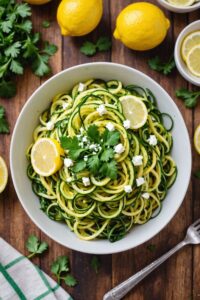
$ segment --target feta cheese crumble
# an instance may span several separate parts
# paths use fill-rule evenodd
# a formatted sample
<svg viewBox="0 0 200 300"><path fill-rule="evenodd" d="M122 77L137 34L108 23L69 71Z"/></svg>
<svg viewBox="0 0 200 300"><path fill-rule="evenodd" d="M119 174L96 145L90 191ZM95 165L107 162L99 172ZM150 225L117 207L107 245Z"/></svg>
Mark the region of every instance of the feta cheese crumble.
<svg viewBox="0 0 200 300"><path fill-rule="evenodd" d="M104 105L102 104L96 109L100 116L101 116L107 113L107 111Z"/></svg>
<svg viewBox="0 0 200 300"><path fill-rule="evenodd" d="M124 187L124 191L127 193L131 193L132 192L132 188L131 185L125 185Z"/></svg>
<svg viewBox="0 0 200 300"><path fill-rule="evenodd" d="M84 91L86 87L85 84L81 83L79 83L78 90L78 92L83 92Z"/></svg>
<svg viewBox="0 0 200 300"><path fill-rule="evenodd" d="M47 122L46 126L47 130L53 130L54 128L54 123L52 121L48 121L50 122Z"/></svg>
<svg viewBox="0 0 200 300"><path fill-rule="evenodd" d="M85 135L82 139L82 142L85 143L88 141L87 135L86 137Z"/></svg>
<svg viewBox="0 0 200 300"><path fill-rule="evenodd" d="M94 149L98 146L95 144L91 144L89 147L89 149Z"/></svg>
<svg viewBox="0 0 200 300"><path fill-rule="evenodd" d="M88 161L88 156L84 156L84 161Z"/></svg>
<svg viewBox="0 0 200 300"><path fill-rule="evenodd" d="M72 180L71 176L70 178L69 176L66 180L66 182L70 183Z"/></svg>
<svg viewBox="0 0 200 300"><path fill-rule="evenodd" d="M144 199L149 199L150 197L149 193L145 192L147 193L143 193L142 196Z"/></svg>
<svg viewBox="0 0 200 300"><path fill-rule="evenodd" d="M114 148L115 153L120 154L124 152L125 150L124 146L120 143L121 144L116 145Z"/></svg>
<svg viewBox="0 0 200 300"><path fill-rule="evenodd" d="M128 120L123 121L123 125L125 129L129 129L131 125L131 124L130 120L126 119Z"/></svg>
<svg viewBox="0 0 200 300"><path fill-rule="evenodd" d="M69 105L69 103L65 103L67 102L63 103L62 107L64 108L62 109L66 109Z"/></svg>
<svg viewBox="0 0 200 300"><path fill-rule="evenodd" d="M157 139L155 135L150 135L149 139L147 139L147 141L150 145L155 146L157 145Z"/></svg>
<svg viewBox="0 0 200 300"><path fill-rule="evenodd" d="M138 156L134 156L132 159L132 161L134 166L138 166L142 165L143 156L141 155L137 155Z"/></svg>
<svg viewBox="0 0 200 300"><path fill-rule="evenodd" d="M67 158L65 158L64 161L65 168L66 166L67 168L73 166L73 161L71 159Z"/></svg>
<svg viewBox="0 0 200 300"><path fill-rule="evenodd" d="M115 125L114 127L113 123L109 122L108 123L106 126L106 128L110 131L114 131L115 129Z"/></svg>
<svg viewBox="0 0 200 300"><path fill-rule="evenodd" d="M136 179L136 185L138 186L142 186L140 185L144 184L145 181L143 177L140 177Z"/></svg>
<svg viewBox="0 0 200 300"><path fill-rule="evenodd" d="M90 184L90 178L88 177L83 177L82 180L84 186L89 186Z"/></svg>

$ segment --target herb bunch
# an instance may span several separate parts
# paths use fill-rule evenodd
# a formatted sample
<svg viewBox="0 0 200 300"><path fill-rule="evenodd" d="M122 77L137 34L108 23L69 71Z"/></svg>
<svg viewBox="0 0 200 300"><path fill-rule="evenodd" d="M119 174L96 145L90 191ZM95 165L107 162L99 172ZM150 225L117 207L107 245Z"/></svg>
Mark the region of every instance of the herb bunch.
<svg viewBox="0 0 200 300"><path fill-rule="evenodd" d="M66 150L68 150L68 157L76 162L71 170L75 173L79 172L85 169L89 170L92 175L96 176L97 174L101 177L109 177L112 179L116 179L117 175L117 163L114 157L114 146L118 144L120 139L120 133L116 130L110 131L106 128L101 135L96 125L92 125L88 127L86 133L87 141L85 147L83 147L83 143L79 140L77 136L72 137L68 137L64 136L60 138L61 146ZM87 155L88 160L84 160Z"/></svg>
<svg viewBox="0 0 200 300"><path fill-rule="evenodd" d="M14 79L14 75L23 75L25 65L30 65L34 74L40 77L49 74L51 70L49 63L49 59L57 50L56 45L45 42L44 47L40 47L41 38L39 33L33 33L32 28L32 23L30 19L31 13L31 7L26 3L17 3L16 0L0 0L0 97L10 98L16 94L16 85Z"/></svg>
<svg viewBox="0 0 200 300"><path fill-rule="evenodd" d="M184 101L184 103L187 108L193 108L197 105L197 101L200 96L200 91L190 91L184 88L180 88L182 89L176 90L176 96Z"/></svg>

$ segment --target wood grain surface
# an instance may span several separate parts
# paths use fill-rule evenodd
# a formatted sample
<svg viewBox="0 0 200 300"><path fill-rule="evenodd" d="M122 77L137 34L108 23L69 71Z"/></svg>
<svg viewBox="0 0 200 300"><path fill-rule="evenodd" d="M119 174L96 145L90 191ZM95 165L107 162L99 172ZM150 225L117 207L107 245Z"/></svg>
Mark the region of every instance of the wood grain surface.
<svg viewBox="0 0 200 300"><path fill-rule="evenodd" d="M181 207L168 225L150 241L132 250L113 255L100 256L101 266L99 273L95 274L90 265L91 255L79 253L63 247L51 240L35 226L25 213L17 197L12 183L11 176L9 176L9 183L4 193L0 195L0 235L13 246L26 255L25 242L29 235L33 233L49 243L49 251L41 258L34 258L34 262L50 275L50 264L57 256L64 254L70 256L72 274L78 279L79 284L73 289L66 288L75 300L101 300L105 292L145 266L164 253L176 244L184 237L187 226L194 220L200 216L200 181L192 176L188 191ZM172 54L176 39L181 30L189 23L199 18L199 12L188 14L176 14L165 12L172 24L166 39L162 45L151 51L145 52L134 52L124 47L120 42L112 39L112 51L99 53L90 59L79 52L80 45L86 40L94 40L101 35L111 36L115 26L116 17L121 10L132 1L126 0L104 0L104 15L101 23L95 31L86 37L82 38L62 38L56 20L56 9L59 2L55 1L40 7L32 7L34 28L42 32L43 38L55 43L59 49L51 61L54 74L68 67L87 62L96 61L112 61L128 65L142 71L157 81L172 96L182 113L192 140L195 127L200 123L200 109L199 104L194 111L185 108L181 100L175 98L175 89L183 87L195 88L187 83L176 70L168 77L157 73L148 67L147 60L157 54L166 59ZM124 300L200 300L200 246L193 247L188 246L162 265L130 293ZM18 78L18 92L16 97L10 100L0 99L0 104L5 105L11 129L11 135L0 135L0 152L9 166L9 149L12 132L17 118L24 104L33 92L45 79L41 80L26 70L25 74ZM193 148L193 171L200 169L200 160ZM50 20L52 26L47 29L42 28L42 20ZM151 251L147 248L151 244L155 245L155 250Z"/></svg>

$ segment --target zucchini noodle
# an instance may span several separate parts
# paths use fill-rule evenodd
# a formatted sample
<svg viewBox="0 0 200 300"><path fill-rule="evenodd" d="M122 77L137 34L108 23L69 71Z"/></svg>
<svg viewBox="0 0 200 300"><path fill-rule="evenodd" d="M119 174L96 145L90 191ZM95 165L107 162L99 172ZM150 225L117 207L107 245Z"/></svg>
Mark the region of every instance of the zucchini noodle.
<svg viewBox="0 0 200 300"><path fill-rule="evenodd" d="M27 157L29 161L27 173L32 183L33 190L39 198L41 208L52 220L64 222L78 237L84 240L92 240L96 238L105 239L114 242L122 238L136 224L143 224L158 215L162 208L162 202L177 176L177 167L170 154L173 143L171 132L173 125L173 120L168 114L159 112L155 98L151 91L134 85L124 86L120 81L114 80L107 82L100 80L89 80L81 85L85 89L80 91L80 84L75 85L70 92L55 95L49 108L41 114L39 124L33 134L34 141L27 151ZM63 165L61 169L53 175L48 177L42 177L35 172L31 164L31 148L37 140L46 137L53 138L60 142L61 136L81 136L89 126L95 124L100 132L104 131L108 123L112 123L120 135L120 142L124 148L123 153L114 155L117 165L117 178L113 179L92 174L86 169L74 174L71 168ZM126 95L133 95L140 98L146 106L148 113L146 124L137 130L125 129L122 123L126 120L119 97ZM136 156L142 156L142 163L138 166L133 164L132 158ZM100 115L96 109L103 104L107 113ZM154 145L149 142L149 138L152 134L158 142ZM90 184L85 186L82 180L84 176L90 179ZM166 117L171 124L168 129L163 125ZM53 129L48 129L47 122L53 123ZM137 184L138 177L144 181L141 185ZM67 157L68 151L64 150L63 160ZM131 186L131 190L127 192L125 186Z"/></svg>

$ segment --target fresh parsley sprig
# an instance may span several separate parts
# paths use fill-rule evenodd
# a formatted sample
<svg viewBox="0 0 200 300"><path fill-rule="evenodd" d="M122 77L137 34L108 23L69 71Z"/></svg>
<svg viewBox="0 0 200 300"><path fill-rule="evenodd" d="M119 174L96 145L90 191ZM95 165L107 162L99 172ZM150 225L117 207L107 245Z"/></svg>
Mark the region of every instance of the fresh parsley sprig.
<svg viewBox="0 0 200 300"><path fill-rule="evenodd" d="M185 106L188 108L193 108L197 105L197 101L200 96L200 91L189 91L189 90L185 88L181 88L181 89L176 90L176 96L184 101Z"/></svg>
<svg viewBox="0 0 200 300"><path fill-rule="evenodd" d="M175 66L175 62L173 56L166 62L162 62L159 56L155 56L154 58L148 60L148 64L150 68L156 71L165 74L163 75L168 75L172 72L176 65Z"/></svg>
<svg viewBox="0 0 200 300"><path fill-rule="evenodd" d="M40 77L49 74L51 70L49 63L49 59L57 50L57 46L53 45L48 42L45 42L43 47L41 47L41 37L39 33L33 33L32 29L33 25L30 19L31 13L31 7L26 3L19 3L14 0L4 0L0 2L0 97L10 98L16 94L16 85L14 79L15 75L22 75L24 71L25 66L30 65L34 74Z"/></svg>
<svg viewBox="0 0 200 300"><path fill-rule="evenodd" d="M41 254L48 249L48 244L46 242L42 242L34 235L30 235L28 238L27 243L26 241L26 246L27 250L31 253L27 256L29 259L31 258L38 254Z"/></svg>
<svg viewBox="0 0 200 300"><path fill-rule="evenodd" d="M56 277L59 284L60 284L62 280L66 283L65 284L71 287L75 286L77 284L77 280L70 274L68 274L70 270L69 265L69 260L67 256L60 256L52 263L51 267L51 271Z"/></svg>
<svg viewBox="0 0 200 300"><path fill-rule="evenodd" d="M98 42L94 43L89 41L84 42L80 49L80 52L87 56L91 56L95 55L98 50L100 52L109 50L111 47L111 40L107 37L101 37L96 41Z"/></svg>
<svg viewBox="0 0 200 300"><path fill-rule="evenodd" d="M96 255L92 257L91 262L91 266L97 275L97 273L98 273L101 266L101 262L98 256L96 256Z"/></svg>
<svg viewBox="0 0 200 300"><path fill-rule="evenodd" d="M72 171L76 173L81 171L85 169L89 170L91 174L100 176L105 177L109 177L112 179L116 179L117 175L117 163L114 157L114 146L118 144L120 139L120 133L116 130L110 131L106 128L101 135L96 125L90 125L86 132L86 135L89 141L88 145L83 148L77 136L71 137L62 136L60 139L61 145L63 149L68 150L68 157L75 161L74 168L73 166ZM94 153L94 149L91 149L90 144L97 145L98 150ZM87 161L84 160L84 156L88 157Z"/></svg>
<svg viewBox="0 0 200 300"><path fill-rule="evenodd" d="M4 134L9 133L9 126L8 122L6 118L5 111L4 107L1 104L0 107L0 134L2 133Z"/></svg>

